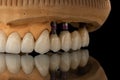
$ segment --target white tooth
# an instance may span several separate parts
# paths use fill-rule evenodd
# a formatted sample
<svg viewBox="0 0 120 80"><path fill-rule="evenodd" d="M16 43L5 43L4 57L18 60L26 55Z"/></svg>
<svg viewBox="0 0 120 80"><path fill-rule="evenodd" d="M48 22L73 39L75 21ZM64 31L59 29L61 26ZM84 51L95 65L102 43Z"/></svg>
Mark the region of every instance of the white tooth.
<svg viewBox="0 0 120 80"><path fill-rule="evenodd" d="M22 56L21 57L21 65L23 70L26 74L30 74L33 70L34 66L34 60L32 56L28 55L24 55Z"/></svg>
<svg viewBox="0 0 120 80"><path fill-rule="evenodd" d="M70 59L70 55L67 53L63 53L61 56L60 65L60 69L65 72L69 70L70 68L71 60Z"/></svg>
<svg viewBox="0 0 120 80"><path fill-rule="evenodd" d="M72 55L70 56L71 60L71 69L76 69L79 65L80 62L78 57L79 57L77 53L78 52L73 52L69 55Z"/></svg>
<svg viewBox="0 0 120 80"><path fill-rule="evenodd" d="M39 55L35 57L35 65L42 76L47 76L49 69L49 57L46 55Z"/></svg>
<svg viewBox="0 0 120 80"><path fill-rule="evenodd" d="M72 49L72 50L76 50L81 48L81 39L80 35L78 31L74 31L71 33L72 43L72 47L71 45Z"/></svg>
<svg viewBox="0 0 120 80"><path fill-rule="evenodd" d="M7 35L1 30L0 31L0 52L5 52L6 43L7 39Z"/></svg>
<svg viewBox="0 0 120 80"><path fill-rule="evenodd" d="M6 47L6 52L8 53L12 53L16 54L20 53L21 43L21 39L18 33L16 32L12 33L11 33L8 38L7 40Z"/></svg>
<svg viewBox="0 0 120 80"><path fill-rule="evenodd" d="M86 66L89 59L89 51L87 50L81 50L81 57L80 66L82 67Z"/></svg>
<svg viewBox="0 0 120 80"><path fill-rule="evenodd" d="M5 58L5 54L0 53L0 73L4 72L4 71L6 68L6 63Z"/></svg>
<svg viewBox="0 0 120 80"><path fill-rule="evenodd" d="M33 51L34 47L34 39L32 34L31 33L27 33L24 37L21 45L21 51L24 53L29 53Z"/></svg>
<svg viewBox="0 0 120 80"><path fill-rule="evenodd" d="M6 54L6 64L9 71L10 72L15 74L19 72L20 68L20 64L21 66L20 61L20 56L18 55L10 54Z"/></svg>
<svg viewBox="0 0 120 80"><path fill-rule="evenodd" d="M35 44L35 51L41 54L43 54L49 51L50 47L49 33L48 30L44 30L46 31L43 31L38 39Z"/></svg>
<svg viewBox="0 0 120 80"><path fill-rule="evenodd" d="M60 61L60 56L57 54L55 54L51 56L50 59L50 70L55 71L58 69L59 69Z"/></svg>
<svg viewBox="0 0 120 80"><path fill-rule="evenodd" d="M61 45L61 49L65 51L65 52L69 51L69 50L71 47L71 41L72 43L71 38L71 34L67 31L62 31L60 34Z"/></svg>
<svg viewBox="0 0 120 80"><path fill-rule="evenodd" d="M51 34L50 39L50 47L53 52L55 52L59 51L61 47L60 42L60 40L58 36L56 35L58 34Z"/></svg>
<svg viewBox="0 0 120 80"><path fill-rule="evenodd" d="M81 59L82 55L81 50L77 50L79 51L76 51L78 56L78 60L79 62L78 63L82 62L81 61Z"/></svg>
<svg viewBox="0 0 120 80"><path fill-rule="evenodd" d="M80 28L79 30L82 42L82 47L87 47L89 44L89 34L86 28L84 27L85 28Z"/></svg>

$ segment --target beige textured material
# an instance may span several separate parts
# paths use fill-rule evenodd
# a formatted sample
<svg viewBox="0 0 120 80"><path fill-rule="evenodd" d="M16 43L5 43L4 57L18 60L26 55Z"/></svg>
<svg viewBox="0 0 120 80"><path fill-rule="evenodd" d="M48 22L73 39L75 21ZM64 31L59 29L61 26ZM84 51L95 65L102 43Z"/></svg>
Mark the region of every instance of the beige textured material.
<svg viewBox="0 0 120 80"><path fill-rule="evenodd" d="M82 22L89 23L88 29L89 31L93 31L99 28L104 22L108 16L109 13L111 8L110 5L110 1L108 0L0 0L0 22L2 22L6 24L13 24L15 25L28 23L41 22L48 22L52 21L65 22L63 21L70 22Z"/></svg>

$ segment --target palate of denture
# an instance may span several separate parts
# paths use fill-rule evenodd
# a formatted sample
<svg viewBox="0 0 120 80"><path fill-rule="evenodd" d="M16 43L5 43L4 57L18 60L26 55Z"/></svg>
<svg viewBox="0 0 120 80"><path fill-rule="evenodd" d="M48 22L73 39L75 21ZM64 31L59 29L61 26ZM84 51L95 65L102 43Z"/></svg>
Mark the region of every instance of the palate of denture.
<svg viewBox="0 0 120 80"><path fill-rule="evenodd" d="M81 43L82 45L81 38L81 37L78 31L74 31L71 33L72 43L72 47L71 45L72 50L76 50L81 48Z"/></svg>
<svg viewBox="0 0 120 80"><path fill-rule="evenodd" d="M49 31L48 30L44 30L41 34L37 40L35 44L35 48L34 48L36 52L37 52L41 54L43 54L49 51L50 49L50 44L49 35Z"/></svg>
<svg viewBox="0 0 120 80"><path fill-rule="evenodd" d="M6 54L5 60L6 58L6 63L8 71L14 74L18 73L20 69L21 64L20 61L20 55L12 54Z"/></svg>
<svg viewBox="0 0 120 80"><path fill-rule="evenodd" d="M35 62L35 65L38 70L43 77L47 76L47 75L49 71L49 56L47 55L39 55L34 58Z"/></svg>
<svg viewBox="0 0 120 80"><path fill-rule="evenodd" d="M21 45L21 51L24 53L29 53L33 51L34 47L34 39L32 34L30 33L26 33L26 34L23 38Z"/></svg>
<svg viewBox="0 0 120 80"><path fill-rule="evenodd" d="M0 30L0 52L5 52L6 45L7 37L7 35L3 32L5 31Z"/></svg>
<svg viewBox="0 0 120 80"><path fill-rule="evenodd" d="M21 45L21 39L18 33L16 32L12 32L14 33L11 33L8 37L6 44L6 52L8 53L19 54L20 53Z"/></svg>
<svg viewBox="0 0 120 80"><path fill-rule="evenodd" d="M28 74L32 73L34 66L34 58L32 56L28 55L22 55L21 58L21 64L23 71L27 74Z"/></svg>
<svg viewBox="0 0 120 80"><path fill-rule="evenodd" d="M0 53L0 73L4 72L6 68L6 64L5 55L6 54Z"/></svg>

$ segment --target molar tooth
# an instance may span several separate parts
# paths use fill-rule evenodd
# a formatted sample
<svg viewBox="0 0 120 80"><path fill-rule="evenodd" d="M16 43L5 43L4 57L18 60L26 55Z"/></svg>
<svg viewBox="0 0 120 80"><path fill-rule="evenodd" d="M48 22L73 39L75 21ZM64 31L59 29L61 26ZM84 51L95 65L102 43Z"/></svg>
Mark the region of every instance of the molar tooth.
<svg viewBox="0 0 120 80"><path fill-rule="evenodd" d="M47 76L49 69L49 56L45 55L39 55L35 57L35 65L42 76Z"/></svg>
<svg viewBox="0 0 120 80"><path fill-rule="evenodd" d="M6 65L5 54L0 53L0 73L4 72L5 68L6 70Z"/></svg>
<svg viewBox="0 0 120 80"><path fill-rule="evenodd" d="M36 52L41 53L39 54L43 54L49 51L50 47L49 33L48 30L44 30L46 31L43 31L38 39L35 44L35 48L34 48Z"/></svg>
<svg viewBox="0 0 120 80"><path fill-rule="evenodd" d="M56 35L58 34L51 34L50 39L50 47L53 52L55 52L59 51L61 47L60 42L60 40L58 36Z"/></svg>
<svg viewBox="0 0 120 80"><path fill-rule="evenodd" d="M5 52L6 43L7 39L7 35L1 30L0 31L0 52Z"/></svg>
<svg viewBox="0 0 120 80"><path fill-rule="evenodd" d="M30 74L33 70L34 66L34 60L32 56L28 55L24 55L22 56L21 57L21 65L23 70L26 74Z"/></svg>
<svg viewBox="0 0 120 80"><path fill-rule="evenodd" d="M80 35L78 31L73 31L71 34L72 42L72 46L71 46L73 50L76 50L81 48L81 39Z"/></svg>
<svg viewBox="0 0 120 80"><path fill-rule="evenodd" d="M6 52L8 53L12 53L16 54L20 53L21 43L21 39L18 33L16 32L14 32L10 34L7 40L6 47Z"/></svg>
<svg viewBox="0 0 120 80"><path fill-rule="evenodd" d="M20 68L20 64L21 66L20 61L20 56L19 55L11 54L6 54L6 64L9 71L10 72L15 74L19 72Z"/></svg>
<svg viewBox="0 0 120 80"><path fill-rule="evenodd" d="M87 47L89 44L89 34L86 28L87 27L82 27L84 28L80 28L79 30L82 42L82 47Z"/></svg>
<svg viewBox="0 0 120 80"><path fill-rule="evenodd" d="M57 54L55 54L51 56L50 59L50 70L55 71L58 69L59 69L60 61L60 56Z"/></svg>
<svg viewBox="0 0 120 80"><path fill-rule="evenodd" d="M32 34L31 33L27 33L24 37L22 41L21 47L21 51L24 53L29 53L33 51L34 47L34 39Z"/></svg>

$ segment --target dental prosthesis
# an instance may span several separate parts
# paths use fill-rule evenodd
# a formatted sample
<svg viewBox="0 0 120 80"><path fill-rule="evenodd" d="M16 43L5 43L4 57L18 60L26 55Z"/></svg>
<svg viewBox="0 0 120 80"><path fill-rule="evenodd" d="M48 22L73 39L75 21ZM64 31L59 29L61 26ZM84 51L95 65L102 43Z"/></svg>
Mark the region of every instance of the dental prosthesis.
<svg viewBox="0 0 120 80"><path fill-rule="evenodd" d="M109 14L111 9L110 2L109 0L0 0L0 80L107 80L106 76L102 68L97 61L93 58L89 56L89 51L85 48L89 46L90 39L89 36L89 32L92 32L96 30L101 27L107 18Z"/></svg>

